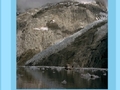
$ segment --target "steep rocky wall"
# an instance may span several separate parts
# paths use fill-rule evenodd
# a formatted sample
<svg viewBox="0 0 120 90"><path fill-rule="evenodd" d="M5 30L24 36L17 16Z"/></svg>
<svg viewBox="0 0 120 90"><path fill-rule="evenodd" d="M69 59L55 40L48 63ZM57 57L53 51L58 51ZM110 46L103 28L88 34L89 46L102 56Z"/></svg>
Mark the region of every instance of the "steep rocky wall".
<svg viewBox="0 0 120 90"><path fill-rule="evenodd" d="M74 66L74 67L78 66L83 67L102 67L107 68L107 63L108 59L107 55L108 49L107 44L108 39L107 41L107 20L102 20L95 22L87 26L83 29L72 35L68 37L60 43L57 44L49 48L48 48L42 52L36 55L31 59L26 62L26 65L48 65L59 66L63 66L67 64L68 63Z"/></svg>
<svg viewBox="0 0 120 90"><path fill-rule="evenodd" d="M33 9L29 10L26 12L18 15L17 20L17 59L20 65L20 61L21 62L23 66L23 62L24 63L34 55L38 52L40 52L53 45L62 41L67 37L71 35L80 30L90 23L91 23L94 21L101 19L102 17L106 17L106 13L107 14L99 5L86 4L86 5L71 1L70 2L66 1L67 2L61 2L53 5L45 6L41 8ZM101 12L105 14L101 16L100 14ZM28 53L30 51L33 53ZM25 57L24 55L25 53Z"/></svg>

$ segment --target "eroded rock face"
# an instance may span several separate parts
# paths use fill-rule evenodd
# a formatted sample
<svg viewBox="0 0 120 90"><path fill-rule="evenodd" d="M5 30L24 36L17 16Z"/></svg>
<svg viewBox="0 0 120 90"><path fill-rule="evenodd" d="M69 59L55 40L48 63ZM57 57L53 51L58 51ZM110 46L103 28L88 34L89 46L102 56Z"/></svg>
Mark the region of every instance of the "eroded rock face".
<svg viewBox="0 0 120 90"><path fill-rule="evenodd" d="M85 4L81 4L77 2L69 1L70 2L66 1L67 2L63 2L47 6L37 9L32 9L24 13L18 15L17 20L17 56L18 62L19 62L23 63L19 65L24 65L24 63L25 61L30 59L31 58L38 52L40 52L51 46L63 41L65 38L71 35L80 30L90 23L91 23L102 18L105 18L107 14L105 10L102 9L99 5ZM26 54L30 50L32 50L32 53ZM56 58L61 58L61 55L60 57L56 55L55 54ZM22 54L24 54L29 57L26 57ZM24 62L21 62L22 60ZM100 14L103 13L102 15ZM70 54L71 56L71 51ZM20 59L21 61L19 61Z"/></svg>
<svg viewBox="0 0 120 90"><path fill-rule="evenodd" d="M21 56L16 59L20 61L17 62L18 65L24 65L27 60L31 59L34 55L38 53L39 52L33 49L30 49L21 54Z"/></svg>
<svg viewBox="0 0 120 90"><path fill-rule="evenodd" d="M67 62L68 63L74 67L76 66L85 67L96 67L107 68L107 64L108 58L107 54L108 50L107 43L108 45L107 35L108 29L107 24L107 20L101 20L94 22L76 33L68 37L64 40L61 42L50 47L43 51L44 52L39 53L32 58L26 62L26 65L42 65L61 66L65 66Z"/></svg>

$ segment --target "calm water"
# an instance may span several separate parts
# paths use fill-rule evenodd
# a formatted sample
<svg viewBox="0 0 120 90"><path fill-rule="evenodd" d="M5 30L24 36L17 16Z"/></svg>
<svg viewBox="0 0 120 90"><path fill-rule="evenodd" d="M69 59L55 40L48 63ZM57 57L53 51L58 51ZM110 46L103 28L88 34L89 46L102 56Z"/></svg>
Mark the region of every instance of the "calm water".
<svg viewBox="0 0 120 90"><path fill-rule="evenodd" d="M107 89L107 84L108 84L107 80L108 76L107 71L106 69L90 69L84 68L72 70L66 70L62 67L37 67L34 66L30 67L18 67L17 72L17 88L20 89L27 89L25 88L32 89L42 88L46 89L51 88L57 89L68 88L66 89L73 88L71 89L83 88L88 89L86 88L103 89Z"/></svg>

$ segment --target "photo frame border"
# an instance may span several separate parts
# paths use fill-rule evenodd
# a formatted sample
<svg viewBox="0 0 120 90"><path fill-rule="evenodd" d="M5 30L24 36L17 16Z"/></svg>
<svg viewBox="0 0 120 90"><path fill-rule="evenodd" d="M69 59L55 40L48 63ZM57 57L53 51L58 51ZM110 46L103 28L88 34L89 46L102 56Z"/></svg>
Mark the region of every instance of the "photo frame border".
<svg viewBox="0 0 120 90"><path fill-rule="evenodd" d="M17 1L15 0L0 0L0 90L16 90L16 56L16 7ZM120 35L119 36L120 31L119 29L120 15L119 11L120 5L120 0L108 0L108 49L109 47L108 52L108 90L120 90L118 83L120 83L120 75L119 71L120 65L119 66L120 62L119 54L120 52L120 39L119 41ZM21 89L23 90L25 90L26 89ZM19 89L17 89L17 90L21 90ZM31 88L30 90L32 90ZM35 90L34 88L33 90ZM61 90L63 90L62 88ZM103 90L102 88L101 90Z"/></svg>

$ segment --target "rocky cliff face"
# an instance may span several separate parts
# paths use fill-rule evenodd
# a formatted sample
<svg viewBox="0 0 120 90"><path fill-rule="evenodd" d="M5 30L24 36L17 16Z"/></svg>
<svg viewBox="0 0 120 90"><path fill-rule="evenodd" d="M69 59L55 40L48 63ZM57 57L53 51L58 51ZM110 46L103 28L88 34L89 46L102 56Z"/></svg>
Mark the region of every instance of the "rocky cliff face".
<svg viewBox="0 0 120 90"><path fill-rule="evenodd" d="M58 44L71 35L77 32L82 30L82 28L87 27L85 26L97 20L102 19L107 17L107 13L106 9L101 8L99 4L82 4L77 2L71 1L64 1L62 2L61 2L54 4L45 5L44 7L40 8L33 9L29 10L26 12L18 15L17 18L17 57L18 65L24 65L26 61L30 59L36 54L43 51L49 47ZM98 31L90 29L89 32L94 35L85 34L85 36L83 35L84 38L79 41L83 43L82 44L76 43L80 40L75 39L74 44L72 42L71 46L68 47L70 48L64 48L59 51L59 53L54 52L54 54L47 57L46 58L45 60L41 60L42 62L36 64L36 63L30 65L33 65L63 65L66 63L70 63L72 59L72 62L77 62L77 59L74 58L80 58L78 57L84 56L80 63L78 64L81 66L92 66L92 64L88 65L87 64L81 65L81 62L85 60L86 59L87 61L89 57L85 58L86 54L85 55L79 52L82 52L86 52L86 49L85 49L87 46L83 48L82 47L85 43L88 44L93 41L86 40L88 39L94 37L92 36L98 37L102 37L100 36L101 35L103 35L96 32ZM93 47L98 47L92 52L87 53L90 54L94 54L96 58L98 58L96 57L103 58L96 55L100 52L95 51L101 49L101 48L92 44ZM99 45L101 41L102 40L98 38L98 43ZM92 63L91 62L90 60L93 59L92 55L91 58L88 63ZM76 51L76 50L79 46L80 51ZM60 57L60 61L59 62L55 59L59 59ZM104 47L106 44L100 44ZM72 50L72 46L76 49L74 50L73 48ZM71 58L71 60L70 60L67 58ZM48 60L52 60L52 62L51 62ZM29 65L31 64L28 63L26 64ZM69 55L65 55L68 54L70 54L70 57ZM74 57L71 56L74 54ZM63 53L62 55L61 57L61 53ZM97 63L97 61L95 58L94 61L96 60ZM56 56L53 58L51 57ZM108 40L106 39L105 39L106 41ZM64 54L65 56L65 57L63 56ZM75 47L74 45L75 43Z"/></svg>
<svg viewBox="0 0 120 90"><path fill-rule="evenodd" d="M86 67L102 67L107 68L107 34L107 20L102 20L95 22L89 25L83 29L72 35L66 38L66 39L59 43L54 45L53 46L48 48L42 52L36 55L31 59L26 62L26 65L47 65L60 66L64 66L67 64L65 63L72 64L70 65L77 67L75 66Z"/></svg>

